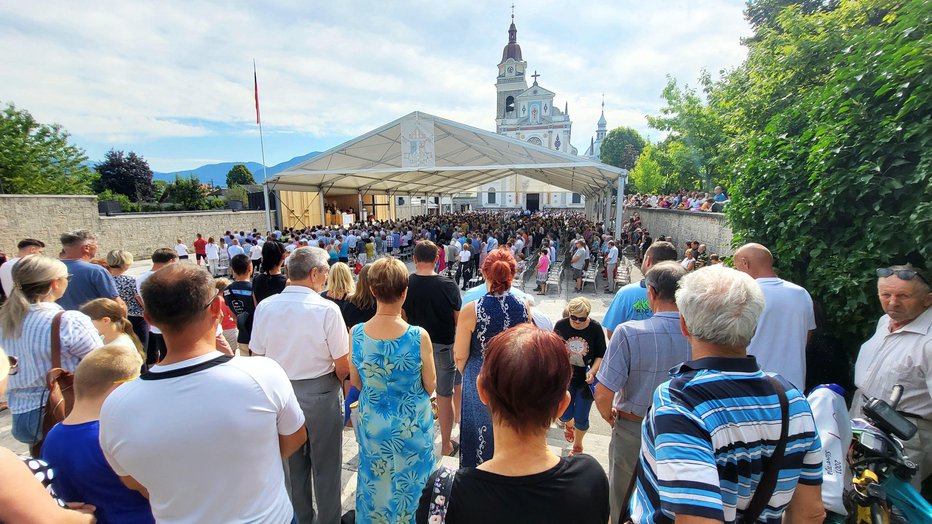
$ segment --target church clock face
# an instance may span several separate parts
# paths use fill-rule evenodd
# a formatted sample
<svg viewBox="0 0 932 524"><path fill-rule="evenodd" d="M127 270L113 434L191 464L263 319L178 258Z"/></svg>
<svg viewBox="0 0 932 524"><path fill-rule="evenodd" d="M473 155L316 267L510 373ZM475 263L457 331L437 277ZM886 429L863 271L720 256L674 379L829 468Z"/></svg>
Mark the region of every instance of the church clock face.
<svg viewBox="0 0 932 524"><path fill-rule="evenodd" d="M514 72L514 67L512 66L508 66L507 71L509 74L513 74Z"/></svg>

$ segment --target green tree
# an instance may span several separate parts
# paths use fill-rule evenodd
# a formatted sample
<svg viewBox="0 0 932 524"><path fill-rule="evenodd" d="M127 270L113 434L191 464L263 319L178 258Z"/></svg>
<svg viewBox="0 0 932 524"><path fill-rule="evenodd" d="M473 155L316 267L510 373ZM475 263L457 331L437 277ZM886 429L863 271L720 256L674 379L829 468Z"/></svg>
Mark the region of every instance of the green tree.
<svg viewBox="0 0 932 524"><path fill-rule="evenodd" d="M49 194L92 194L92 184L95 178L94 172L85 165L87 157L82 149L69 143L69 134L58 124L41 124L27 111L18 109L11 103L0 111L0 193Z"/></svg>
<svg viewBox="0 0 932 524"><path fill-rule="evenodd" d="M629 127L619 127L610 131L603 140L600 151L600 159L603 163L630 170L634 166L629 164L637 159L647 142L644 139L637 131ZM633 145L633 153L629 147L627 155L626 153L626 146Z"/></svg>
<svg viewBox="0 0 932 524"><path fill-rule="evenodd" d="M678 140L693 152L689 154L696 158L699 164L703 188L707 190L716 176L716 166L721 147L726 137L718 115L703 98L711 93L714 87L711 77L707 71L703 71L699 80L703 90L703 95L688 85L680 87L675 79L668 76L668 82L661 94L667 105L660 110L660 116L647 116L648 124L655 129L669 132L671 140Z"/></svg>
<svg viewBox="0 0 932 524"><path fill-rule="evenodd" d="M175 181L167 187L168 201L178 204L182 209L193 210L199 210L208 209L207 189L201 184L198 177L192 174L186 177L177 174Z"/></svg>
<svg viewBox="0 0 932 524"><path fill-rule="evenodd" d="M248 193L244 187L238 186L234 186L225 191L225 198L226 202L237 200L243 203L244 208L248 208L249 202Z"/></svg>
<svg viewBox="0 0 932 524"><path fill-rule="evenodd" d="M657 159L658 155L657 149L648 144L643 150L634 167L630 173L631 180L639 192L646 193L658 193L664 189L665 180L661 172L661 166Z"/></svg>
<svg viewBox="0 0 932 524"><path fill-rule="evenodd" d="M254 185L255 181L253 175L245 165L241 164L235 164L229 171L226 176L226 184L228 188L231 188L238 185Z"/></svg>
<svg viewBox="0 0 932 524"><path fill-rule="evenodd" d="M127 156L123 151L111 149L105 156L104 161L96 165L95 169L100 176L96 186L99 191L109 190L114 193L126 195L132 200L138 202L151 200L154 194L153 173L145 159L131 151Z"/></svg>
<svg viewBox="0 0 932 524"><path fill-rule="evenodd" d="M869 336L880 312L876 297L874 268L905 262L925 264L932 260L932 121L931 14L927 0L864 0L841 2L836 9L806 13L798 4L785 7L776 15L775 26L761 25L750 42L747 62L721 80L710 97L730 136L723 154L732 156L733 200L727 212L739 243L756 241L768 246L774 253L781 276L806 287L816 301L823 303L829 330L854 349Z"/></svg>

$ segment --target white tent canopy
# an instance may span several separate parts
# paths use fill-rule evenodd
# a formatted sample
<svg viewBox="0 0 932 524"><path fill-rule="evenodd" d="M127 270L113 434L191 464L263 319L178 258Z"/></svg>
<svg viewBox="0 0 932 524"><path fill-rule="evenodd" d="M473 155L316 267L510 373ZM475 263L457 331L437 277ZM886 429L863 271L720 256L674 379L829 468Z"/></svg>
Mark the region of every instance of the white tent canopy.
<svg viewBox="0 0 932 524"><path fill-rule="evenodd" d="M624 170L587 159L562 153L421 112L413 112L381 127L324 152L269 179L266 185L273 190L322 191L327 195L374 194L450 195L458 192L469 191L494 180L516 174L591 197L604 195L613 189Z"/></svg>

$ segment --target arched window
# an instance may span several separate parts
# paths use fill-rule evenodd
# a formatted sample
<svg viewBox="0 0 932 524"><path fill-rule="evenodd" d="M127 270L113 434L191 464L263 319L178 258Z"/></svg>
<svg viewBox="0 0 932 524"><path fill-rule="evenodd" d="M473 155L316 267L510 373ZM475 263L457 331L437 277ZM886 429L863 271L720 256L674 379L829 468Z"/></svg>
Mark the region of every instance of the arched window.
<svg viewBox="0 0 932 524"><path fill-rule="evenodd" d="M505 105L505 114L512 113L515 111L515 100L513 96L509 96L506 98Z"/></svg>
<svg viewBox="0 0 932 524"><path fill-rule="evenodd" d="M574 204L580 204L581 202L581 195L578 193L572 193L572 198L571 202Z"/></svg>
<svg viewBox="0 0 932 524"><path fill-rule="evenodd" d="M488 189L487 198L487 203L490 204L496 204L496 195L495 190L494 188L490 188Z"/></svg>
<svg viewBox="0 0 932 524"><path fill-rule="evenodd" d="M540 138L535 136L536 137L532 137L527 141L530 143L538 146L542 146L542 142Z"/></svg>

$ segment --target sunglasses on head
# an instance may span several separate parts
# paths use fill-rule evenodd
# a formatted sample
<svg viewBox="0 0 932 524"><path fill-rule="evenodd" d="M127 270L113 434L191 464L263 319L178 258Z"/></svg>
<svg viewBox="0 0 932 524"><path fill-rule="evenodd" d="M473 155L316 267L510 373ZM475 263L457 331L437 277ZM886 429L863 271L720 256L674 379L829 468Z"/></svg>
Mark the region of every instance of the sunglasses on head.
<svg viewBox="0 0 932 524"><path fill-rule="evenodd" d="M581 317L573 315L569 315L569 319L572 321L579 322L584 322L589 318L586 316Z"/></svg>
<svg viewBox="0 0 932 524"><path fill-rule="evenodd" d="M928 285L929 281L921 271L913 269L905 269L895 270L891 268L878 268L876 271L878 277L885 278L894 275L903 280L911 280L916 277L917 277Z"/></svg>

